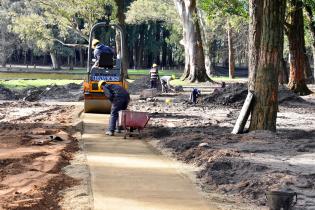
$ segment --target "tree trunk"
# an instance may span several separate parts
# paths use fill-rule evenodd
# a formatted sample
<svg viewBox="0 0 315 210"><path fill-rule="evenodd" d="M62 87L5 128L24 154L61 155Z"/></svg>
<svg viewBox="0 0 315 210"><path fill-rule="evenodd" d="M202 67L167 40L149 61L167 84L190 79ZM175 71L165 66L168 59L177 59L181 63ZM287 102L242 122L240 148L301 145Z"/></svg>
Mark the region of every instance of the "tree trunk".
<svg viewBox="0 0 315 210"><path fill-rule="evenodd" d="M262 27L260 43L259 56L254 86L255 92L255 98L251 117L250 130L265 130L276 131L276 124L278 105L278 69L279 69L283 51L283 32L286 0L264 0L262 16Z"/></svg>
<svg viewBox="0 0 315 210"><path fill-rule="evenodd" d="M6 67L7 61L6 59L2 59L1 61L1 65L2 67Z"/></svg>
<svg viewBox="0 0 315 210"><path fill-rule="evenodd" d="M229 77L230 79L234 79L235 75L235 64L234 53L232 37L232 30L230 24L228 24L228 41L229 57Z"/></svg>
<svg viewBox="0 0 315 210"><path fill-rule="evenodd" d="M217 43L216 39L213 39L210 45L210 67L209 71L210 75L215 75L216 73L215 69L216 63L216 59L217 47Z"/></svg>
<svg viewBox="0 0 315 210"><path fill-rule="evenodd" d="M80 60L80 65L81 67L85 67L84 54L84 50L80 48L79 50Z"/></svg>
<svg viewBox="0 0 315 210"><path fill-rule="evenodd" d="M196 0L174 0L176 7L182 21L184 38L183 37L185 52L185 70L182 79L187 79L191 82L202 82L209 81L210 79L207 74L205 66L205 58L203 50L203 45L201 37L201 32L198 18L197 18L197 13Z"/></svg>
<svg viewBox="0 0 315 210"><path fill-rule="evenodd" d="M312 47L313 55L313 75L315 79L315 46Z"/></svg>
<svg viewBox="0 0 315 210"><path fill-rule="evenodd" d="M6 53L6 43L5 32L4 30L0 30L1 35L1 39L0 54L0 62L2 67L5 67L6 65L6 59L7 61L6 56L7 58Z"/></svg>
<svg viewBox="0 0 315 210"><path fill-rule="evenodd" d="M287 24L287 34L289 42L289 49L291 58L290 61L290 80L288 86L292 91L301 95L307 95L311 93L311 92L306 85L304 71L305 67L306 53L305 47L304 30L303 6L303 2L299 0L290 0L291 11L289 14L289 24Z"/></svg>
<svg viewBox="0 0 315 210"><path fill-rule="evenodd" d="M163 28L162 31L163 29L163 36L162 51L162 65L163 67L167 66L167 60L168 46L166 40L169 36L169 31L167 29Z"/></svg>
<svg viewBox="0 0 315 210"><path fill-rule="evenodd" d="M249 33L249 59L248 63L249 73L249 90L254 91L255 87L256 74L258 65L259 55L260 44L262 29L262 17L264 0L250 0L249 3L250 16Z"/></svg>
<svg viewBox="0 0 315 210"><path fill-rule="evenodd" d="M43 59L42 62L43 60L42 65L45 65L47 61L46 62L47 58L46 54L43 55Z"/></svg>
<svg viewBox="0 0 315 210"><path fill-rule="evenodd" d="M122 41L124 45L123 52L122 68L123 70L124 78L128 78L129 57L128 46L126 29L125 18L126 20L125 12L126 8L125 1L123 0L115 0L117 7L117 13L116 17L117 17L119 25L120 25L123 31L123 36L121 41Z"/></svg>
<svg viewBox="0 0 315 210"><path fill-rule="evenodd" d="M132 56L133 60L133 65L135 69L137 65L137 56L136 43L135 44L135 45L132 50L133 50L133 58Z"/></svg>
<svg viewBox="0 0 315 210"><path fill-rule="evenodd" d="M286 61L282 58L280 64L278 79L279 84L284 85L282 84L287 84L289 80L288 69L287 70L287 65Z"/></svg>
<svg viewBox="0 0 315 210"><path fill-rule="evenodd" d="M312 8L310 5L306 4L304 4L305 8L306 11L309 18L309 26L313 39L312 47L313 51L313 63L314 61L313 66L313 82L315 82L315 19Z"/></svg>
<svg viewBox="0 0 315 210"><path fill-rule="evenodd" d="M198 17L200 21L201 35L202 41L206 47L204 48L205 64L206 71L208 76L214 75L214 65L212 62L212 57L211 59L212 54L213 54L211 45L213 41L209 37L206 30L207 30L206 22L205 21L207 18L201 10L197 10L198 12Z"/></svg>
<svg viewBox="0 0 315 210"><path fill-rule="evenodd" d="M173 51L172 47L169 47L168 51L167 55L168 53L167 65L169 66L173 66L174 64Z"/></svg>
<svg viewBox="0 0 315 210"><path fill-rule="evenodd" d="M59 70L60 68L60 64L59 63L55 52L50 52L51 59L52 65L54 70Z"/></svg>
<svg viewBox="0 0 315 210"><path fill-rule="evenodd" d="M27 63L27 50L25 50L24 53L24 65L28 64Z"/></svg>
<svg viewBox="0 0 315 210"><path fill-rule="evenodd" d="M137 68L141 68L143 66L144 50L144 38L145 26L144 24L140 26L139 35L140 33L139 37L139 41L137 57Z"/></svg>
<svg viewBox="0 0 315 210"><path fill-rule="evenodd" d="M70 61L70 70L73 70L74 68L74 63L75 57L71 56Z"/></svg>
<svg viewBox="0 0 315 210"><path fill-rule="evenodd" d="M160 47L162 43L162 47L163 45L163 43L161 41L161 34L162 30L161 23L157 22L155 25L155 32L154 30L155 35L155 39L156 43L160 43L157 45L160 46L158 48L154 53L154 63L158 64L156 65L161 65L161 50L162 48Z"/></svg>
<svg viewBox="0 0 315 210"><path fill-rule="evenodd" d="M312 71L308 55L307 54L306 52L305 55L305 62L304 71L304 75L306 79L306 83L310 83L309 84L313 83L314 79L312 72Z"/></svg>

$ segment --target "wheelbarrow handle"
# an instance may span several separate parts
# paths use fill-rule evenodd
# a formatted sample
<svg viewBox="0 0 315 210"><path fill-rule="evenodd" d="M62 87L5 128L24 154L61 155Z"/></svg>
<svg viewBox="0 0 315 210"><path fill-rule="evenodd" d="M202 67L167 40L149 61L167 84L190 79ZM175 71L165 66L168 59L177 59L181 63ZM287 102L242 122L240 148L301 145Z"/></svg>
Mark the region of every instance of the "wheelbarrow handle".
<svg viewBox="0 0 315 210"><path fill-rule="evenodd" d="M297 204L298 198L297 197L297 193L296 192L294 193L295 201L293 201L291 207L295 206Z"/></svg>

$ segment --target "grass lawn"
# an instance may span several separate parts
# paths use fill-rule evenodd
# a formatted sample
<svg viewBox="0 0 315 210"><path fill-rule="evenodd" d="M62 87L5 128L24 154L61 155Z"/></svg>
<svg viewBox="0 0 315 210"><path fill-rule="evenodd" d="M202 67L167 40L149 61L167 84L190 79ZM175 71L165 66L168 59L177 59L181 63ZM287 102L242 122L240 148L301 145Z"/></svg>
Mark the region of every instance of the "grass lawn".
<svg viewBox="0 0 315 210"><path fill-rule="evenodd" d="M27 79L41 79L46 80L44 79L59 80L81 80L85 79L86 75L84 74L62 74L44 73L6 73L1 72L0 75L0 79L4 80L8 80Z"/></svg>
<svg viewBox="0 0 315 210"><path fill-rule="evenodd" d="M52 85L52 84L59 85L65 85L70 83L74 83L79 84L83 82L83 80L62 80L44 79L40 79L36 80L14 80L4 81L0 81L0 85L10 89L23 89L33 87L38 87Z"/></svg>

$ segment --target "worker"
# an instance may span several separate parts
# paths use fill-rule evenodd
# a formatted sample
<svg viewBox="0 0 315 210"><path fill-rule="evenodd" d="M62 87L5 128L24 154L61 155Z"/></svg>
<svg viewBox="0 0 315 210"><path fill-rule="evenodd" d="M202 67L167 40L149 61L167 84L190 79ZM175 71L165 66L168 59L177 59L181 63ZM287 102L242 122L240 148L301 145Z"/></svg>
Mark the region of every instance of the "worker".
<svg viewBox="0 0 315 210"><path fill-rule="evenodd" d="M127 90L122 87L118 85L112 84L108 84L104 81L99 81L99 85L103 90L106 97L110 100L112 104L108 130L105 134L108 135L113 136L115 132L116 128L116 124L118 119L118 112L122 110L126 110L129 102L130 100L130 96Z"/></svg>
<svg viewBox="0 0 315 210"><path fill-rule="evenodd" d="M100 42L99 40L95 39L93 39L92 42L92 49L94 49L94 56L96 60L96 61L93 67L99 67L99 65L100 59L102 54L108 54L112 59L114 55L114 50L110 47L101 43Z"/></svg>
<svg viewBox="0 0 315 210"><path fill-rule="evenodd" d="M194 87L190 95L190 101L195 104L197 103L197 100L200 95L201 95L201 91L199 89L195 88Z"/></svg>
<svg viewBox="0 0 315 210"><path fill-rule="evenodd" d="M221 87L215 88L213 92L213 93L218 94L223 92L226 87L226 83L224 82L222 82L221 85Z"/></svg>
<svg viewBox="0 0 315 210"><path fill-rule="evenodd" d="M157 82L159 78L158 70L158 66L157 64L153 64L152 68L150 70L150 86L151 90L153 88L157 88Z"/></svg>
<svg viewBox="0 0 315 210"><path fill-rule="evenodd" d="M162 92L168 93L168 92L171 88L170 81L175 79L177 77L174 75L170 76L164 76L160 78L160 80L162 88Z"/></svg>

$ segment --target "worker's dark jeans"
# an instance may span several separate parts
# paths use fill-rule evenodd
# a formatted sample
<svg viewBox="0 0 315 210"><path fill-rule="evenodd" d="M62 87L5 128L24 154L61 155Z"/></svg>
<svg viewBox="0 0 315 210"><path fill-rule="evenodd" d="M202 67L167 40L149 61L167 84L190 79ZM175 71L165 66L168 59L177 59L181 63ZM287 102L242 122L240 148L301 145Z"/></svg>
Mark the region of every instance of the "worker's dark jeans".
<svg viewBox="0 0 315 210"><path fill-rule="evenodd" d="M152 79L150 80L151 88L152 89L153 88L157 88L157 79Z"/></svg>
<svg viewBox="0 0 315 210"><path fill-rule="evenodd" d="M162 92L167 93L168 93L169 86L168 86L167 82L163 81L161 81L162 91Z"/></svg>
<svg viewBox="0 0 315 210"><path fill-rule="evenodd" d="M107 130L114 132L116 128L116 124L118 119L118 112L122 110L126 110L128 105L129 101L118 101L120 102L116 102L112 103L111 112L111 116L109 122L109 129Z"/></svg>

